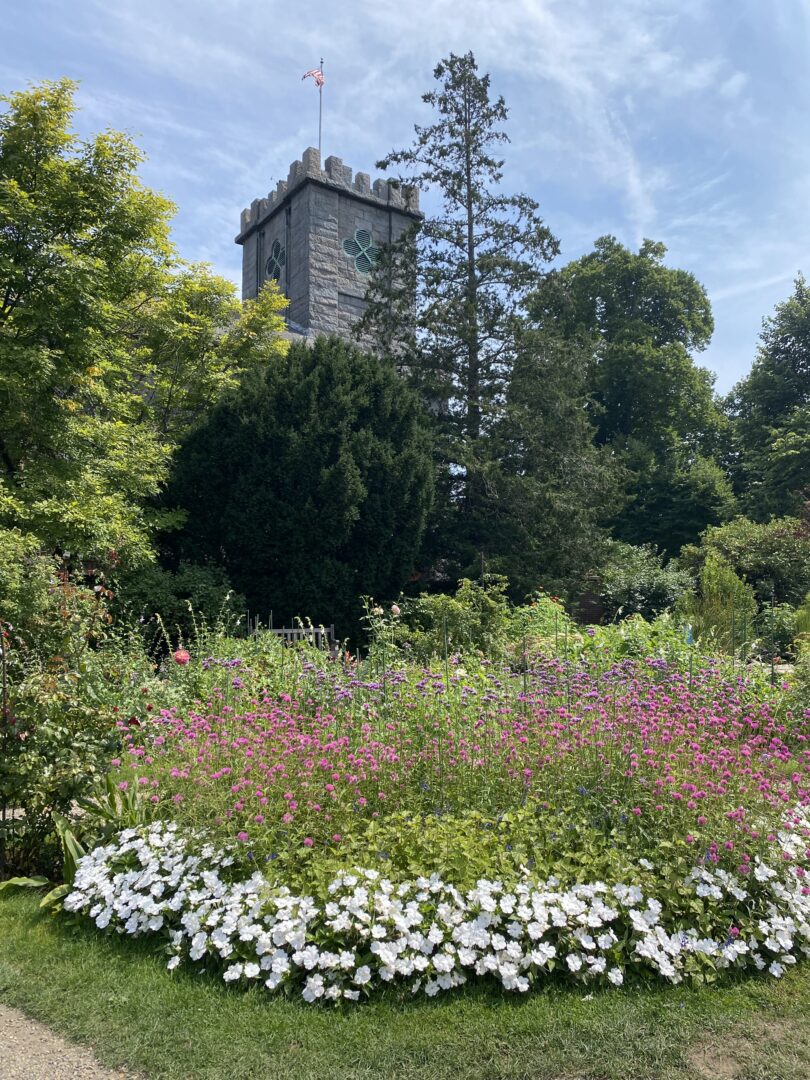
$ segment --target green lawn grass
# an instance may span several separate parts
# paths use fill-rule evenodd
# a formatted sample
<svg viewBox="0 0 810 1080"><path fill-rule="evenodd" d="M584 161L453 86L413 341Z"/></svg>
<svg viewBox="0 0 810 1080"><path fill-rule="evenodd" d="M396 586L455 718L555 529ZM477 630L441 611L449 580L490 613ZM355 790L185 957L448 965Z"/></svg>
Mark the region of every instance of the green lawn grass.
<svg viewBox="0 0 810 1080"><path fill-rule="evenodd" d="M71 1039L90 1045L104 1064L139 1070L147 1078L338 1080L353 1078L443 1080L594 1080L699 1078L753 1080L806 1080L810 1073L810 965L778 981L751 977L721 989L691 990L685 988L596 992L590 1000L581 992L554 989L521 997L478 986L429 1000L404 1000L394 995L352 1008L331 1009L229 988L209 977L180 969L170 976L150 943L122 939L38 910L38 896L21 893L0 897L0 1002L20 1008Z"/></svg>

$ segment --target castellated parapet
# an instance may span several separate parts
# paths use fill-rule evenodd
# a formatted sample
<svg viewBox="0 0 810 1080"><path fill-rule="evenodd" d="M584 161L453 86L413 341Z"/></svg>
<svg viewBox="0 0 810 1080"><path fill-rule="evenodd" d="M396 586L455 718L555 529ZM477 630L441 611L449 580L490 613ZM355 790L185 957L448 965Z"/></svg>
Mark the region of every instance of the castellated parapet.
<svg viewBox="0 0 810 1080"><path fill-rule="evenodd" d="M254 298L266 280L274 277L290 302L286 315L290 329L310 337L320 333L336 333L349 337L353 323L363 314L369 274L384 245L395 242L408 229L421 220L417 190L386 179L372 181L366 172L355 173L336 156L327 157L322 169L318 149L308 148L300 159L291 164L286 180L279 180L275 189L242 212L240 232L235 241L243 248L243 299Z"/></svg>

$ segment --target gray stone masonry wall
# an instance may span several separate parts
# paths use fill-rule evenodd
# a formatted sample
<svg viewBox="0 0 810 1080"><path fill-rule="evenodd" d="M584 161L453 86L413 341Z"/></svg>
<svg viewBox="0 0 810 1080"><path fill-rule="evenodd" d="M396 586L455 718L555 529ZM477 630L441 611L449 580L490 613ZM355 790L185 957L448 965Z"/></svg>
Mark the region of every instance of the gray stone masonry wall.
<svg viewBox="0 0 810 1080"><path fill-rule="evenodd" d="M357 266L368 267L364 259L355 257L369 240L376 249L399 238L415 221L421 220L416 189L402 189L387 180L370 181L369 175L361 172L352 177L352 171L338 158L330 155L321 170L318 150L308 148L300 161L292 162L287 180L282 182L264 199L257 199L242 213L241 230L235 241L243 248L242 296L244 300L255 297L261 284L270 276L267 265L276 241L285 254L278 284L291 301L286 316L291 330L310 336L324 332L349 336L353 324L363 313L369 277Z"/></svg>

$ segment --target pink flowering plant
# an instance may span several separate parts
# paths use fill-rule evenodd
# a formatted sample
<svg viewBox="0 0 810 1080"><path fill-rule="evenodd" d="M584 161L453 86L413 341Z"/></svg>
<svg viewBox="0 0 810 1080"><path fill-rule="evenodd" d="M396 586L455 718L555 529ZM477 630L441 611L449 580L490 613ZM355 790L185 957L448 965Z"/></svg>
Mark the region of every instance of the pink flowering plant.
<svg viewBox="0 0 810 1080"><path fill-rule="evenodd" d="M118 721L123 749L114 762L114 782L122 792L137 791L153 823L121 834L85 857L67 907L128 933L164 934L172 961L215 962L228 981L260 981L270 989L297 984L307 1000L354 998L392 981L432 994L473 976L495 976L506 989L521 991L548 977L620 984L626 977L713 980L724 968L766 968L776 976L810 945L810 830L805 808L810 800L809 711L785 708L781 689L756 685L734 665L707 660L690 671L659 657L618 660L586 648L567 660L537 653L504 667L473 656L449 655L427 668L403 661L396 652L361 665L350 656L245 643L244 656L194 656L176 671L203 694L190 705L149 702L138 718ZM388 609L373 616L388 621L402 617Z"/></svg>

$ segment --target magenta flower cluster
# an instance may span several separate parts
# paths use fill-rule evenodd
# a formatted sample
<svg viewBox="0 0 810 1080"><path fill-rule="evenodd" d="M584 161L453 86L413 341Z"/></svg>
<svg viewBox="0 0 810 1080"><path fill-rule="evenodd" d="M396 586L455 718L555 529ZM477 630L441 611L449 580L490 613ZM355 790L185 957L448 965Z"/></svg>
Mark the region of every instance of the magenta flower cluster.
<svg viewBox="0 0 810 1080"><path fill-rule="evenodd" d="M660 661L622 662L603 670L538 657L527 672L498 671L486 666L473 675L458 664L446 671L385 670L361 679L355 668L338 662L304 663L287 692L269 692L248 665L227 662L241 672L189 710L166 709L147 714L138 726L121 725L128 748L121 765L121 787L136 783L153 803L174 807L174 817L210 815L227 836L249 846L264 837L267 847L332 848L368 822L395 814L446 816L474 811L493 819L528 806L538 813L579 812L589 821L597 811L626 832L654 844L664 835L693 847L695 857L747 874L753 855L764 850L793 810L810 802L809 711L800 717L778 712L776 700L751 694L743 678L730 679L711 665L692 678Z"/></svg>

